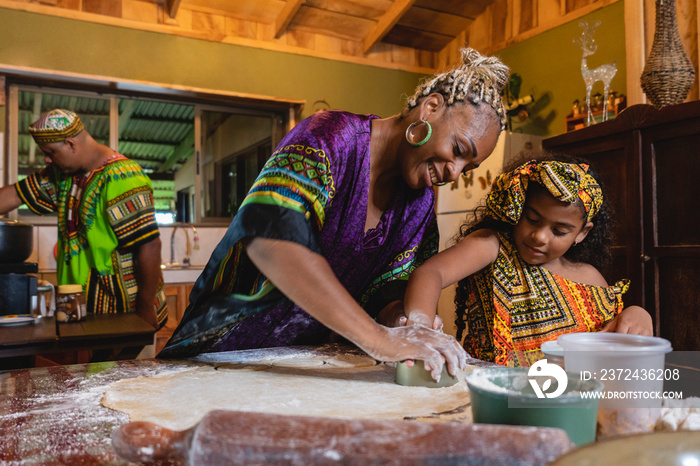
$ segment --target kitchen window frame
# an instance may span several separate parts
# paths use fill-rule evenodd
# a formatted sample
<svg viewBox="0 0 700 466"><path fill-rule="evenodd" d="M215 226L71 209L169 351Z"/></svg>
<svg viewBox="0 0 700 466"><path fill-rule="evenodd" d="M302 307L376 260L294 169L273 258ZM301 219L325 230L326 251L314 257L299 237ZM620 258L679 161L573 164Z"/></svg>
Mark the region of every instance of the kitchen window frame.
<svg viewBox="0 0 700 466"><path fill-rule="evenodd" d="M211 224L219 226L230 223L231 218L203 217L204 194L203 187L204 183L201 157L203 139L201 117L203 111L214 111L248 115L267 116L273 119L273 126L280 129L271 133L274 148L284 135L299 122L304 101L248 96L242 97L228 93L204 92L200 89L175 89L153 85L135 84L123 81L112 81L108 83L102 80L72 77L57 80L55 75L50 78L41 73L5 74L0 67L0 77L6 77L6 121L4 173L0 182L0 186L16 183L18 179L19 151L19 91L60 94L79 97L108 99L110 108L109 119L110 123L109 146L114 150L118 149L119 98L128 98L191 105L195 107L194 125L195 135L194 155L195 159L195 224L202 225ZM6 215L11 218L38 225L56 224L56 216L23 216L15 209Z"/></svg>

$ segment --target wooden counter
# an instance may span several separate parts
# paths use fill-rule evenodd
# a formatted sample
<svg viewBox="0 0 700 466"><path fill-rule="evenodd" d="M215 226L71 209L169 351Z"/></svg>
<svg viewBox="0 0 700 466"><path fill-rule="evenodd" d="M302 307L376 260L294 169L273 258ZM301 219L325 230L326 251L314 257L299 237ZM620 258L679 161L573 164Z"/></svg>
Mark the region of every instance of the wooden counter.
<svg viewBox="0 0 700 466"><path fill-rule="evenodd" d="M99 350L103 349L116 350L124 348L140 348L153 343L154 328L135 314L88 314L83 322L57 323L54 317L40 318L33 324L0 327L0 358L14 358L22 356L33 356L43 354L73 352L83 350Z"/></svg>
<svg viewBox="0 0 700 466"><path fill-rule="evenodd" d="M100 401L108 386L115 381L142 376L162 375L201 365L209 365L227 358L223 352L214 358L185 361L133 360L16 370L0 373L0 464L108 464L113 465L130 464L116 456L112 447L111 438L114 428L127 422L129 418L124 414L102 407ZM469 364L488 366L492 364L470 359ZM233 354L247 352L229 352Z"/></svg>

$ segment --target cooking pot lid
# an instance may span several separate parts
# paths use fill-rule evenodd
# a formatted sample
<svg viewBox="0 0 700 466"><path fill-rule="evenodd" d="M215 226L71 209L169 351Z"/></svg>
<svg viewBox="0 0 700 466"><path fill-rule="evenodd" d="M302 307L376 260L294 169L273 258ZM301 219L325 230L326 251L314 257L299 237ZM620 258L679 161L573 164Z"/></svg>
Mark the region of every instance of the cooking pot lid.
<svg viewBox="0 0 700 466"><path fill-rule="evenodd" d="M0 219L0 225L13 226L22 226L33 227L33 225L18 220L10 219Z"/></svg>
<svg viewBox="0 0 700 466"><path fill-rule="evenodd" d="M15 274L38 273L38 263L26 262L20 263L0 263L0 274L17 273Z"/></svg>

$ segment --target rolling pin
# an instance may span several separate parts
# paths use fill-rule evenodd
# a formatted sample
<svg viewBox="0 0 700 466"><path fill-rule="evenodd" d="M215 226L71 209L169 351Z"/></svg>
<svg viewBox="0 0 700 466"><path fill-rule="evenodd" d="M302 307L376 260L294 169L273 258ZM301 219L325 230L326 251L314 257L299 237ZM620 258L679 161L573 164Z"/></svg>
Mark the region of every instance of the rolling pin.
<svg viewBox="0 0 700 466"><path fill-rule="evenodd" d="M471 425L451 423L326 418L218 410L209 412L197 425L185 431L173 431L148 422L131 422L116 428L112 438L112 444L117 454L127 460L135 462L167 461L191 465L267 464L278 463L291 465L328 464L358 465L375 464L397 465L440 464L505 464L532 465L546 464L573 448L572 444L563 430L552 428L494 425Z"/></svg>

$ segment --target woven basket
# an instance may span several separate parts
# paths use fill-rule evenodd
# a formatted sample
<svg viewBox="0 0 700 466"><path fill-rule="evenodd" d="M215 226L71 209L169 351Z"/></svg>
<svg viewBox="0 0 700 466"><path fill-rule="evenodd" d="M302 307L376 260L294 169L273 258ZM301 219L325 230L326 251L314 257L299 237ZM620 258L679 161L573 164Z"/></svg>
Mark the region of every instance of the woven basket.
<svg viewBox="0 0 700 466"><path fill-rule="evenodd" d="M675 4L675 0L656 0L656 20L654 40L641 77L641 86L651 103L658 108L681 103L684 101L695 80L695 71L691 62L683 47L678 30Z"/></svg>

